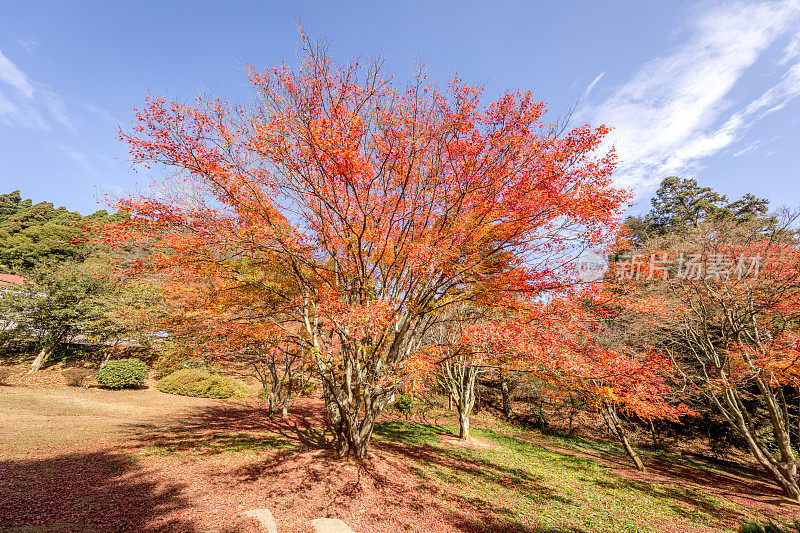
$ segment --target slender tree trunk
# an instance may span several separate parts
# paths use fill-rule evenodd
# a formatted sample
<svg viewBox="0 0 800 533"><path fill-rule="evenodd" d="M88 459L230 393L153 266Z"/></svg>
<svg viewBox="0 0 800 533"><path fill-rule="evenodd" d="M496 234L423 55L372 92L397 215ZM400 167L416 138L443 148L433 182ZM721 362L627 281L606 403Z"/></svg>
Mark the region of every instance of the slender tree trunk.
<svg viewBox="0 0 800 533"><path fill-rule="evenodd" d="M448 361L442 365L442 381L448 390L451 401L455 403L459 422L459 438L466 440L470 440L469 425L469 418L476 401L475 382L480 369L463 359Z"/></svg>
<svg viewBox="0 0 800 533"><path fill-rule="evenodd" d="M797 407L797 434L798 442L800 442L800 386L797 386L796 388L798 404Z"/></svg>
<svg viewBox="0 0 800 533"><path fill-rule="evenodd" d="M68 330L65 327L55 338L52 342L44 346L34 360L31 366L31 372L35 372L39 370L56 349L66 335Z"/></svg>
<svg viewBox="0 0 800 533"><path fill-rule="evenodd" d="M765 443L757 436L752 418L734 386L728 385L723 391L724 405L716 395L711 395L711 398L726 419L746 441L751 452L756 459L789 498L795 501L800 501L800 481L795 456L790 442L788 415L785 408L785 399L777 398L762 377L758 376L755 381L761 393L762 400L767 406L772 432L779 449L779 458L775 458Z"/></svg>
<svg viewBox="0 0 800 533"><path fill-rule="evenodd" d="M291 400L294 380L293 375L288 378L288 386L284 397L282 401L281 410L281 417L285 419L288 415L288 404Z"/></svg>
<svg viewBox="0 0 800 533"><path fill-rule="evenodd" d="M654 423L652 419L648 419L650 429L651 433L651 437L653 442L653 447L658 447L658 442L657 435Z"/></svg>
<svg viewBox="0 0 800 533"><path fill-rule="evenodd" d="M634 448L630 444L627 438L626 433L617 415L615 407L605 402L602 411L604 418L609 428L615 435L621 443L624 450L639 471L643 472L647 471L640 457Z"/></svg>
<svg viewBox="0 0 800 533"><path fill-rule="evenodd" d="M625 434L623 433L620 438L623 447L627 454L632 460L639 471L643 472L647 471L640 457L633 447L630 444Z"/></svg>
<svg viewBox="0 0 800 533"><path fill-rule="evenodd" d="M502 399L502 407L504 416L508 419L510 419L513 417L513 413L510 394L508 377L502 374L500 382L500 386Z"/></svg>

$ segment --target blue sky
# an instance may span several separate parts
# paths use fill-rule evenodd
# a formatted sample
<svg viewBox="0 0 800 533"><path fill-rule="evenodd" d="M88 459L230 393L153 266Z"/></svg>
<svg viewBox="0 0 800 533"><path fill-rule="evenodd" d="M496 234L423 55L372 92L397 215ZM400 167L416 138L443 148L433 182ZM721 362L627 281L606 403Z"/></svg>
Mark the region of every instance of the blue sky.
<svg viewBox="0 0 800 533"><path fill-rule="evenodd" d="M616 177L619 184L632 188L638 200L631 211L645 212L649 196L664 175L690 176L735 198L747 192L767 197L776 205L800 205L800 1L776 2L466 2L350 2L187 2L28 1L0 0L0 192L20 189L25 197L53 202L86 213L98 209L101 195L143 191L150 177L130 168L126 148L116 138L118 129L130 127L134 107L141 106L147 91L159 96L189 99L204 91L235 100L249 95L241 65L261 67L295 59L298 20L312 37L329 39L334 57L342 61L381 53L399 79L407 77L420 57L426 64L429 78L443 81L457 73L470 82L484 85L489 99L508 89L531 89L556 117L578 103L573 123L605 123L615 128L608 140L617 147L621 161Z"/></svg>

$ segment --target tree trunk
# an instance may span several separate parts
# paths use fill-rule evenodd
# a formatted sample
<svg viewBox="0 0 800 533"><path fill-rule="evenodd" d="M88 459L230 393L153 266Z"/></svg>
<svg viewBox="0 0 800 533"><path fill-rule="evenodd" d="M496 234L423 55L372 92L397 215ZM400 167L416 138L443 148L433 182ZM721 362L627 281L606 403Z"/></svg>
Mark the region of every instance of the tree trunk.
<svg viewBox="0 0 800 533"><path fill-rule="evenodd" d="M442 366L442 381L449 392L450 401L454 403L458 414L459 426L459 438L466 440L470 440L469 427L469 417L476 403L475 382L480 369L468 361L460 358L453 361L447 361Z"/></svg>
<svg viewBox="0 0 800 533"><path fill-rule="evenodd" d="M459 438L466 441L470 440L469 425L469 414L465 412L459 414Z"/></svg>
<svg viewBox="0 0 800 533"><path fill-rule="evenodd" d="M762 401L766 404L773 435L779 449L779 458L775 458L766 444L757 436L752 418L735 388L729 385L723 391L724 405L715 394L711 398L726 419L746 441L751 452L756 459L789 498L800 503L800 482L794 452L791 445L788 416L785 406L785 397L776 397L762 376L757 376L755 381L761 393Z"/></svg>
<svg viewBox="0 0 800 533"><path fill-rule="evenodd" d="M56 336L52 343L44 346L32 363L30 372L35 372L41 369L43 365L49 357L55 350L61 342L67 333L67 329L65 329Z"/></svg>
<svg viewBox="0 0 800 533"><path fill-rule="evenodd" d="M634 448L630 444L628 440L624 429L616 413L616 407L605 402L603 406L602 412L607 425L612 432L617 437L626 453L633 462L638 471L645 472L645 467L640 457Z"/></svg>
<svg viewBox="0 0 800 533"><path fill-rule="evenodd" d="M343 457L352 454L359 458L365 458L377 418L387 402L383 396L365 395L358 406L349 401L349 395L342 390L338 390L339 394L337 398L337 390L327 381L323 378L323 395L325 399L328 423L334 434L334 447L338 456ZM365 408L363 417L359 421L358 410L359 405Z"/></svg>
<svg viewBox="0 0 800 533"><path fill-rule="evenodd" d="M571 434L573 433L573 429L574 417L576 413L575 401L573 396L570 396L570 400L569 423L569 433Z"/></svg>
<svg viewBox="0 0 800 533"><path fill-rule="evenodd" d="M640 457L633 447L630 444L625 434L623 433L620 438L623 447L626 453L632 460L639 471L644 472L646 471L645 467Z"/></svg>
<svg viewBox="0 0 800 533"><path fill-rule="evenodd" d="M652 419L648 419L651 435L653 446L657 448L658 447L658 443L657 434L654 423Z"/></svg>
<svg viewBox="0 0 800 533"><path fill-rule="evenodd" d="M510 392L509 387L508 377L504 375L501 378L500 385L502 400L502 407L504 416L508 419L512 419L513 415Z"/></svg>

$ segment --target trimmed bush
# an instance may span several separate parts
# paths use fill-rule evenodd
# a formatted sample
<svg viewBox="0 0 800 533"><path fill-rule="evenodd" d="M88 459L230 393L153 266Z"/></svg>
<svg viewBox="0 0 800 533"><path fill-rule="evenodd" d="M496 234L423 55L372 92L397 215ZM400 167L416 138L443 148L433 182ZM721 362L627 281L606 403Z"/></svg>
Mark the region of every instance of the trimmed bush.
<svg viewBox="0 0 800 533"><path fill-rule="evenodd" d="M127 359L110 360L99 368L97 375L97 381L104 387L116 389L130 387L141 386L147 377L149 369L147 365L139 359L135 358L125 358Z"/></svg>
<svg viewBox="0 0 800 533"><path fill-rule="evenodd" d="M68 368L62 371L62 375L64 378L67 385L70 386L77 387L82 386L87 379L95 373L91 370L86 368L76 367Z"/></svg>
<svg viewBox="0 0 800 533"><path fill-rule="evenodd" d="M157 385L158 390L165 393L196 397L225 399L235 396L240 397L247 393L242 386L225 376L197 368L184 368L171 373L160 380Z"/></svg>

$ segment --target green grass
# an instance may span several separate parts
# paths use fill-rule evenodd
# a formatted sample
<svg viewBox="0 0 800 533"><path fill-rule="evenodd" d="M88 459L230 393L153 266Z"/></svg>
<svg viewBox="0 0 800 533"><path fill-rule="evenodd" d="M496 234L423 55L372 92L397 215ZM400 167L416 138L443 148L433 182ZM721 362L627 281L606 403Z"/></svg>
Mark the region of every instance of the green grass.
<svg viewBox="0 0 800 533"><path fill-rule="evenodd" d="M667 525L673 528L681 525L707 531L736 531L722 525L719 518L726 517L728 526L751 513L707 492L673 485L637 481L611 474L595 460L549 450L531 442L491 430L473 430L473 436L493 441L500 446L490 450L463 449L440 442L438 436L443 433L457 434L455 427L393 421L379 424L375 431L378 440L388 452L402 454L418 459L420 475L436 481L474 504L488 507L506 519L509 528L524 531L555 532L595 532L658 533ZM562 436L547 436L550 441L607 453L619 453L614 445Z"/></svg>

